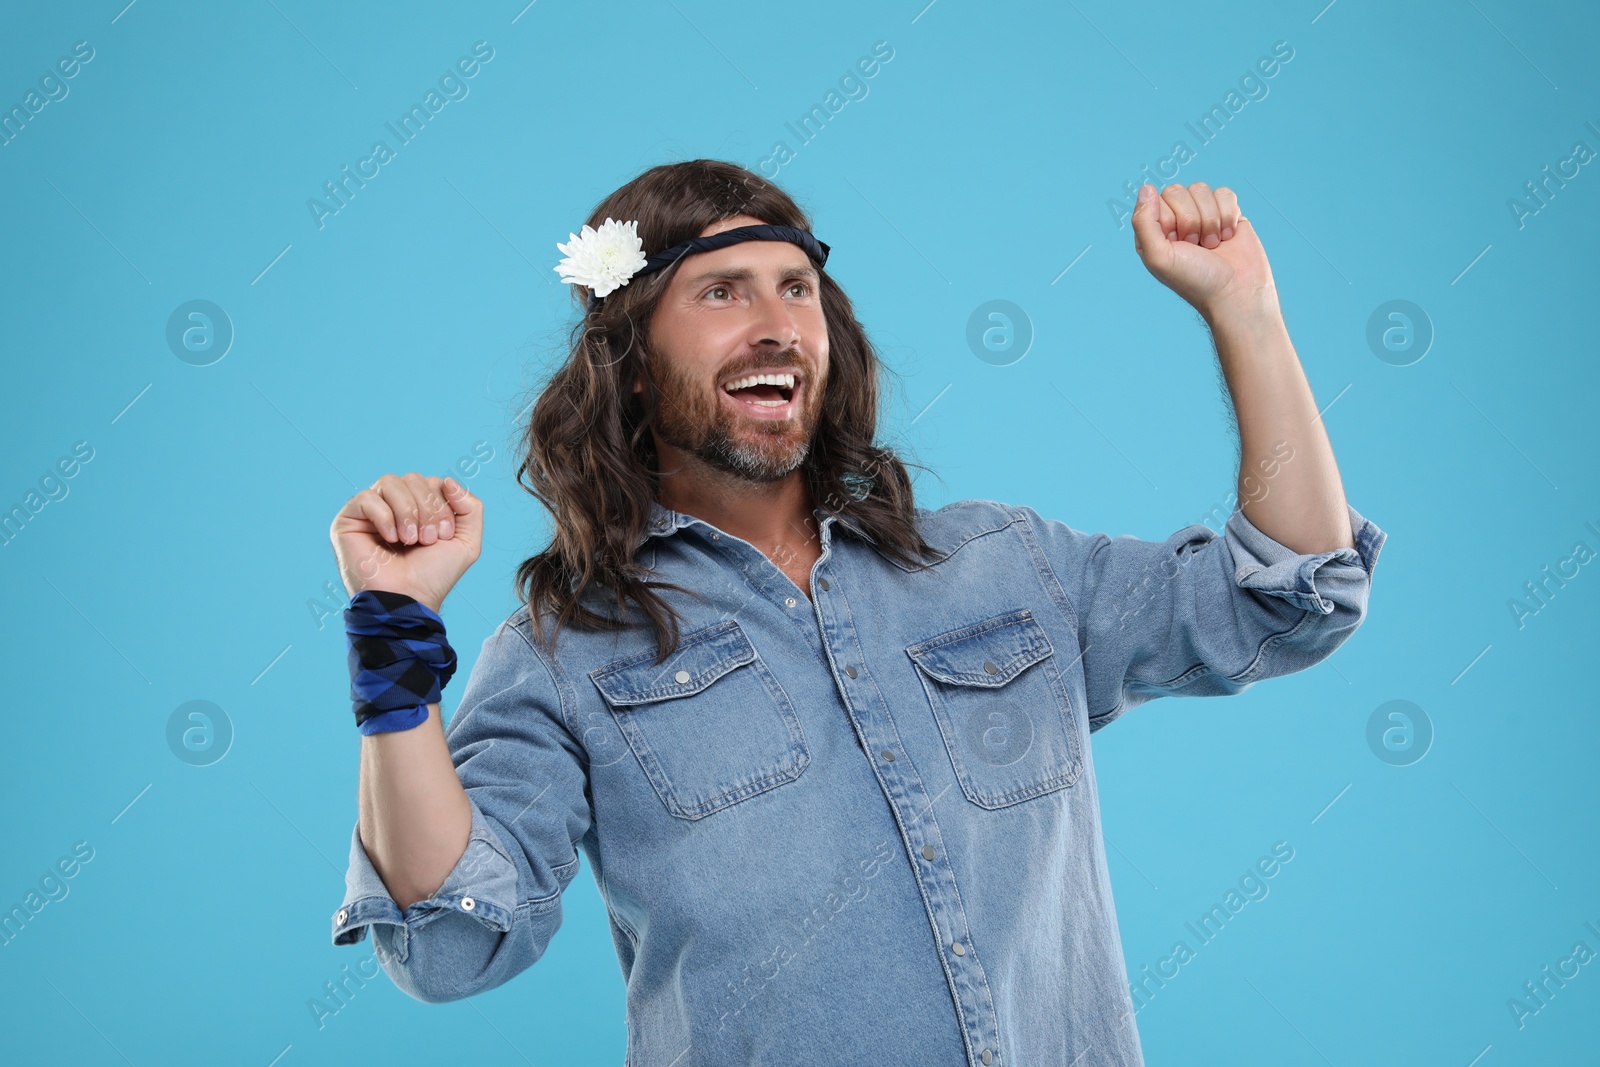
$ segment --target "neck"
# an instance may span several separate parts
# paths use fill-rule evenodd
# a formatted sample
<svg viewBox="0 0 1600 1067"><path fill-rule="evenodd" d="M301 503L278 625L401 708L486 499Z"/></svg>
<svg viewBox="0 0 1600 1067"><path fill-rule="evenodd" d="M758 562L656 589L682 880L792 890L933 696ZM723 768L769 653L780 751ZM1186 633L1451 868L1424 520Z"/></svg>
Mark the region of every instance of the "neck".
<svg viewBox="0 0 1600 1067"><path fill-rule="evenodd" d="M817 541L816 523L812 515L813 505L801 470L797 469L781 479L768 483L754 482L709 466L695 457L668 446L660 455L663 472L659 482L658 499L662 506L700 519L724 532L747 541L770 556L804 555Z"/></svg>

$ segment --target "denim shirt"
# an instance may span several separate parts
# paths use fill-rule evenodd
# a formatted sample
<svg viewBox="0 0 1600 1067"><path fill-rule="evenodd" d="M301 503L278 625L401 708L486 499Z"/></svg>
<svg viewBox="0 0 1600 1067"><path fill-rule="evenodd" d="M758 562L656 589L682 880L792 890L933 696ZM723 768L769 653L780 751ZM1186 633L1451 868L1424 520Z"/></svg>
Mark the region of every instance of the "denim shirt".
<svg viewBox="0 0 1600 1067"><path fill-rule="evenodd" d="M345 898L333 917L333 944L356 944L371 926L379 963L401 991L429 1003L452 1001L504 984L540 959L562 922L561 895L586 856L603 899L626 988L627 1060L634 1067L861 1061L891 1067L1142 1064L1104 847L1090 735L1130 709L1159 696L1219 696L1317 664L1345 641L1365 617L1373 567L1387 534L1350 508L1355 548L1300 555L1266 536L1236 509L1220 533L1194 523L1161 542L1081 532L1026 507L972 499L916 514L941 562L920 572L889 559L860 531L818 508L822 554L810 573L810 598L753 544L656 504L639 561L704 598L664 593L683 616L679 648L660 665L647 627L609 634L564 629L552 656L533 640L526 606L486 638L444 736L473 811L467 850L435 894L400 911L353 831Z"/></svg>

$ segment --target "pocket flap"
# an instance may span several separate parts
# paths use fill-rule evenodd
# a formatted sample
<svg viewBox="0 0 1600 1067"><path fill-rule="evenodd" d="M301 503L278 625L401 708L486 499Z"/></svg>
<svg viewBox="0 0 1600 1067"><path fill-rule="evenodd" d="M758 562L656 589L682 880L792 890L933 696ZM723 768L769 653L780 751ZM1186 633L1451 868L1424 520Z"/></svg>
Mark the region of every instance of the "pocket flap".
<svg viewBox="0 0 1600 1067"><path fill-rule="evenodd" d="M936 679L951 684L996 687L1006 684L1027 668L1052 654L1053 648L1044 629L1026 608L937 636L907 648L907 652L920 668Z"/></svg>
<svg viewBox="0 0 1600 1067"><path fill-rule="evenodd" d="M676 651L660 664L655 664L655 650L628 657L590 672L590 676L609 702L618 706L634 705L696 694L733 669L753 662L756 657L754 648L736 621L730 619L683 637Z"/></svg>

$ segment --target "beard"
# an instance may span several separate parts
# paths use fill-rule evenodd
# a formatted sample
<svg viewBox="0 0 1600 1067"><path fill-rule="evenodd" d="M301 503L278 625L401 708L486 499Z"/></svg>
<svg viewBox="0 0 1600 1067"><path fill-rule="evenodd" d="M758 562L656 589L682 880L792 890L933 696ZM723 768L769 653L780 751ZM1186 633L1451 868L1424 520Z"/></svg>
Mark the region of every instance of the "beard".
<svg viewBox="0 0 1600 1067"><path fill-rule="evenodd" d="M801 466L808 454L820 415L825 383L806 379L801 394L802 403L795 415L779 421L742 416L719 399L720 386L709 386L652 356L648 361L656 389L657 410L655 428L663 441L717 470L748 481L766 483L782 479ZM798 356L792 352L755 365L803 368Z"/></svg>

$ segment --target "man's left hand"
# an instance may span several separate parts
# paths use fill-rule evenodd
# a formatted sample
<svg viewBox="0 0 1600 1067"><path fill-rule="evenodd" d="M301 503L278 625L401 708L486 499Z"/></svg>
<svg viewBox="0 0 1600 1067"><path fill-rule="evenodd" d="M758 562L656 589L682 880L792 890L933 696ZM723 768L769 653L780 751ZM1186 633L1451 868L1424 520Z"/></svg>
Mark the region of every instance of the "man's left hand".
<svg viewBox="0 0 1600 1067"><path fill-rule="evenodd" d="M1252 225L1241 214L1235 194L1227 187L1212 188L1201 181L1186 186L1176 182L1136 204L1132 217L1136 251L1149 271L1210 321L1216 315L1232 312L1252 312L1277 308L1276 290L1267 257ZM1147 184L1140 189L1155 192L1155 186Z"/></svg>

